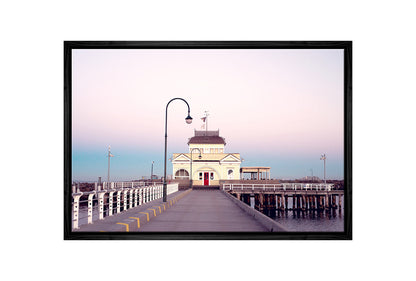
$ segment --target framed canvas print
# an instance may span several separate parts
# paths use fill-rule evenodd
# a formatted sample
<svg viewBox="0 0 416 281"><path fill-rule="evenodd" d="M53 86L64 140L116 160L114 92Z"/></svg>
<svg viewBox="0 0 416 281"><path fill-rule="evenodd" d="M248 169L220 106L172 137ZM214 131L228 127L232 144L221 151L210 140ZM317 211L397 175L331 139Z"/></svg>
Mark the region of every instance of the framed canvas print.
<svg viewBox="0 0 416 281"><path fill-rule="evenodd" d="M325 239L352 240L352 41L346 41L116 41L65 41L64 46L64 162L64 239Z"/></svg>

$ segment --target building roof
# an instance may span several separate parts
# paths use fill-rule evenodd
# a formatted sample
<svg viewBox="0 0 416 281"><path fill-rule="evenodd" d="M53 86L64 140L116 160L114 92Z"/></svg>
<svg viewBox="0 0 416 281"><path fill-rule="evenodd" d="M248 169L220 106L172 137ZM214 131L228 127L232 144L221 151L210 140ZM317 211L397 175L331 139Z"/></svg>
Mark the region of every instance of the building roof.
<svg viewBox="0 0 416 281"><path fill-rule="evenodd" d="M199 131L195 130L195 136L190 138L189 137L188 145L191 144L223 144L225 145L226 143L224 138L219 136L219 130L215 131Z"/></svg>
<svg viewBox="0 0 416 281"><path fill-rule="evenodd" d="M192 153L192 161L198 162L199 161L203 162L206 161L220 161L230 155L231 155L238 159L239 160L241 160L240 155L239 153L214 153L202 154L202 158L200 160L199 157L199 153ZM190 153L173 153L173 157L172 159L174 160L181 155L185 155L189 160L191 155Z"/></svg>
<svg viewBox="0 0 416 281"><path fill-rule="evenodd" d="M271 168L269 167L240 167L240 172L244 173L255 172L269 172Z"/></svg>

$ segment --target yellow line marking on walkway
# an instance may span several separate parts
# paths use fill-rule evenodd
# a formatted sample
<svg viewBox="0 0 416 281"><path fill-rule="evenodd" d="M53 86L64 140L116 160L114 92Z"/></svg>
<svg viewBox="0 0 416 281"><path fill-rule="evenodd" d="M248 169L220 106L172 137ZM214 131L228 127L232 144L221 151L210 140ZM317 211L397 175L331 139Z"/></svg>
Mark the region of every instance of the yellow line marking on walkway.
<svg viewBox="0 0 416 281"><path fill-rule="evenodd" d="M161 213L161 207L160 206L156 206L159 208L160 215Z"/></svg>
<svg viewBox="0 0 416 281"><path fill-rule="evenodd" d="M147 221L149 221L149 214L145 212L140 212L140 213L148 215L147 216Z"/></svg>
<svg viewBox="0 0 416 281"><path fill-rule="evenodd" d="M149 208L148 210L153 210L154 214L155 217L156 215L156 210L154 209Z"/></svg>
<svg viewBox="0 0 416 281"><path fill-rule="evenodd" d="M129 232L129 225L125 223L116 223L118 224L127 226L126 227L126 232Z"/></svg>
<svg viewBox="0 0 416 281"><path fill-rule="evenodd" d="M130 217L128 218L137 219L137 223L139 229L140 227L140 218L134 217Z"/></svg>

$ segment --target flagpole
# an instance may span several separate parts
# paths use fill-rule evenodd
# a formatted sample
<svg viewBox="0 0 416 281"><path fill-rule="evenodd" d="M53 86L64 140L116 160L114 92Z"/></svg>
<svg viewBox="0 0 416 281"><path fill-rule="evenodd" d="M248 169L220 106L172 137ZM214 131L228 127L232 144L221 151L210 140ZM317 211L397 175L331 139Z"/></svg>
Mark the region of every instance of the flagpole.
<svg viewBox="0 0 416 281"><path fill-rule="evenodd" d="M206 127L206 133L208 130L208 115L209 117L208 111L205 111L205 121L206 125L205 129Z"/></svg>

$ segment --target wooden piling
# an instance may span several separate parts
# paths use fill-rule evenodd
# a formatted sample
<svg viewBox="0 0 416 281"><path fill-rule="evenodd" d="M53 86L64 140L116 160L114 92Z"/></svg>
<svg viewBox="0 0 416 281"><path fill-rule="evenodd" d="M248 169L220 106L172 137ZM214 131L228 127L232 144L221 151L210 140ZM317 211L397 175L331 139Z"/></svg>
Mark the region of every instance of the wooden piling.
<svg viewBox="0 0 416 281"><path fill-rule="evenodd" d="M264 195L263 193L259 193L259 210L262 211L264 207Z"/></svg>
<svg viewBox="0 0 416 281"><path fill-rule="evenodd" d="M284 196L285 198L285 210L288 211L288 195Z"/></svg>
<svg viewBox="0 0 416 281"><path fill-rule="evenodd" d="M328 192L325 196L325 209L328 210L329 210L329 199Z"/></svg>
<svg viewBox="0 0 416 281"><path fill-rule="evenodd" d="M284 198L285 200L283 193L281 196L281 201L282 207L281 205L281 210L284 211L286 206L285 207L285 203Z"/></svg>
<svg viewBox="0 0 416 281"><path fill-rule="evenodd" d="M276 196L275 194L271 194L270 196L271 202L270 202L272 210L273 210L275 211L277 207L276 206Z"/></svg>
<svg viewBox="0 0 416 281"><path fill-rule="evenodd" d="M302 195L302 211L305 211L306 209L306 199L305 195Z"/></svg>
<svg viewBox="0 0 416 281"><path fill-rule="evenodd" d="M318 206L318 210L322 210L322 206L323 204L322 199L323 201L323 196L319 195L318 196L319 203Z"/></svg>

